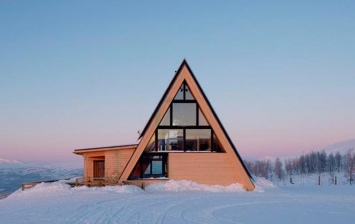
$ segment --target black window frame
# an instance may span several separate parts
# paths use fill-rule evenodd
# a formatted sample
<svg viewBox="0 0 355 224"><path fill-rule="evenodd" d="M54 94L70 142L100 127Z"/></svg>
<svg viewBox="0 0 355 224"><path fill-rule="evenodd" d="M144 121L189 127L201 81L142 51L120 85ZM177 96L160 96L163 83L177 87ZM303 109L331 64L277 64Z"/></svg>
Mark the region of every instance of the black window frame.
<svg viewBox="0 0 355 224"><path fill-rule="evenodd" d="M177 93L169 106L169 108L166 114L169 110L170 121L168 123L171 125L158 125L154 133L155 133L155 148L154 152L161 152L161 150L159 150L159 130L168 129L174 130L175 129L182 129L183 131L183 149L178 151L182 151L186 152L187 151L186 142L186 130L193 129L197 130L200 129L206 129L210 130L211 134L210 138L211 142L211 152L219 152L221 151L214 147L215 146L214 141L214 137L215 133L210 125L199 125L200 117L200 108L197 101L194 99L186 99L186 92L190 89L187 84L185 80L178 91L183 91L183 99L175 99L177 96L179 92ZM195 121L196 121L194 125L173 125L174 117L174 104L180 104L178 103L185 104L195 104L195 114L196 118ZM171 150L166 150L169 152L174 152ZM202 112L201 110L201 115L204 116ZM165 116L166 115L164 115L163 120Z"/></svg>
<svg viewBox="0 0 355 224"><path fill-rule="evenodd" d="M155 178L163 177L167 177L167 167L166 169L168 159L168 155L167 153L157 152L144 152L139 160L140 166L140 179ZM161 170L163 171L159 174L154 174L153 171L153 161L158 161L153 159L154 156L158 156L161 157L162 164ZM145 156L147 156L152 157L152 161L151 159L147 168L148 169L149 168L150 173L146 174L146 170L143 170L143 161Z"/></svg>

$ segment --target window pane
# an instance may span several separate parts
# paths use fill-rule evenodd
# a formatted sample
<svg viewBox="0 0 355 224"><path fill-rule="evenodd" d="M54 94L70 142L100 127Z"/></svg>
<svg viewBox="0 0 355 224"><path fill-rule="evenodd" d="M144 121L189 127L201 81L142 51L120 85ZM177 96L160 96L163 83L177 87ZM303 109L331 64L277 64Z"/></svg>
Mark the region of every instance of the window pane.
<svg viewBox="0 0 355 224"><path fill-rule="evenodd" d="M160 124L160 126L170 126L170 108L169 108L163 118Z"/></svg>
<svg viewBox="0 0 355 224"><path fill-rule="evenodd" d="M166 167L167 155L169 154L164 153L164 155L143 154L140 159L130 176L130 179L149 178L155 178L166 177Z"/></svg>
<svg viewBox="0 0 355 224"><path fill-rule="evenodd" d="M222 147L218 139L214 133L213 138L213 151L220 152L225 152Z"/></svg>
<svg viewBox="0 0 355 224"><path fill-rule="evenodd" d="M182 151L183 149L183 130L181 129L159 129L158 132L158 150L160 151L164 151L177 150Z"/></svg>
<svg viewBox="0 0 355 224"><path fill-rule="evenodd" d="M184 84L182 84L177 93L174 99L177 100L183 100L184 86Z"/></svg>
<svg viewBox="0 0 355 224"><path fill-rule="evenodd" d="M156 151L155 146L155 134L153 134L153 135L149 142L144 151L148 152L149 151Z"/></svg>
<svg viewBox="0 0 355 224"><path fill-rule="evenodd" d="M161 174L159 175L163 176L162 164L163 162L161 157L159 160L152 161L152 174L156 174L154 175Z"/></svg>
<svg viewBox="0 0 355 224"><path fill-rule="evenodd" d="M191 93L190 90L186 84L185 89L186 87L185 92L185 99L188 100L194 100L194 98Z"/></svg>
<svg viewBox="0 0 355 224"><path fill-rule="evenodd" d="M188 151L211 151L211 129L187 129L186 132L186 137L185 150Z"/></svg>
<svg viewBox="0 0 355 224"><path fill-rule="evenodd" d="M173 103L173 126L196 126L196 103Z"/></svg>
<svg viewBox="0 0 355 224"><path fill-rule="evenodd" d="M208 126L209 125L205 117L200 109L199 110L199 124L197 125L202 126Z"/></svg>
<svg viewBox="0 0 355 224"><path fill-rule="evenodd" d="M152 167L150 163L144 172L144 175L148 175L152 174L151 171L151 169Z"/></svg>

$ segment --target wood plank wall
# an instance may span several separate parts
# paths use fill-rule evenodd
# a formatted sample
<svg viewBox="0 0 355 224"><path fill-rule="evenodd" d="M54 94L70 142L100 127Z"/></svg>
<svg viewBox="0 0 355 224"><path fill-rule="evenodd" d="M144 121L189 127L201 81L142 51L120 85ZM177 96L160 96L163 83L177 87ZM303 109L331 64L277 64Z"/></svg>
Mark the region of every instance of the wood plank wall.
<svg viewBox="0 0 355 224"><path fill-rule="evenodd" d="M93 170L94 168L92 163L96 160L105 160L105 178L110 180L114 180L119 178L132 155L135 149L133 148L128 148L124 149L120 149L95 152L87 152L83 153L84 161L84 181L93 180L93 174L94 176Z"/></svg>
<svg viewBox="0 0 355 224"><path fill-rule="evenodd" d="M124 169L132 155L134 151L134 148L126 148L128 149L123 149L107 151L105 153L105 160L106 170L105 174L107 178L116 179L120 177Z"/></svg>
<svg viewBox="0 0 355 224"><path fill-rule="evenodd" d="M227 156L227 153L169 153L168 171L169 179L182 180L190 180L194 181L198 183L216 185L228 185L239 182L238 173L236 167L231 163Z"/></svg>

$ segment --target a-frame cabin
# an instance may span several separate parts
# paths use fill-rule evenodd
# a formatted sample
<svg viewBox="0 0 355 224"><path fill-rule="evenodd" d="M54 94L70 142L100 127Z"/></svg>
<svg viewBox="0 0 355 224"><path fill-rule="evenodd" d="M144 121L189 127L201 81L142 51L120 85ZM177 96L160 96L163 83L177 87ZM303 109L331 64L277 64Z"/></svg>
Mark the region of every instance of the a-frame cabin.
<svg viewBox="0 0 355 224"><path fill-rule="evenodd" d="M255 188L250 175L236 149L226 132L185 59L177 71L175 75L141 134L139 144L96 148L78 149L73 152L84 156L84 179L89 180L102 179L122 183L126 181L143 181L147 184L165 181L170 179L179 180L190 180L199 183L214 185L229 185L235 183L241 183L249 192Z"/></svg>

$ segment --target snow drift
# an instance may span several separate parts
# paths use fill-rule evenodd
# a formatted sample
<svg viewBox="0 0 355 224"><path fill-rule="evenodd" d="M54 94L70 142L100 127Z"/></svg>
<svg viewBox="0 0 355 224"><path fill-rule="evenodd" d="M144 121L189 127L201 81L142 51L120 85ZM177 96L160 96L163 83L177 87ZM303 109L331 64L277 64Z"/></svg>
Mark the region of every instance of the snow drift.
<svg viewBox="0 0 355 224"><path fill-rule="evenodd" d="M199 184L195 182L186 180L179 180L181 181L173 180L169 180L169 181L162 183L148 185L145 190L148 192L165 191L170 192L191 191L212 192L244 192L245 190L242 185L238 184L234 184L227 186L215 185L211 185Z"/></svg>

